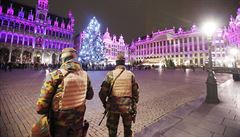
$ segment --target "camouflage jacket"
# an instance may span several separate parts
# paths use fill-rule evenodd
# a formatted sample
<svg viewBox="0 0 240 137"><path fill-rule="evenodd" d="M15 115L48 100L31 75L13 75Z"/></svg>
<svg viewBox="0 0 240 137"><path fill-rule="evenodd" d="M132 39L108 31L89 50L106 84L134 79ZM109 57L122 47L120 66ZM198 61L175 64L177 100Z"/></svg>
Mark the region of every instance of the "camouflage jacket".
<svg viewBox="0 0 240 137"><path fill-rule="evenodd" d="M59 111L55 109L57 106L59 102L58 96L62 96L61 95L63 92L63 86L61 83L64 77L61 71L59 70L55 70L47 75L44 82L40 92L40 96L37 101L37 107L36 109L38 114L47 115L49 111L49 109L53 109L55 114L57 115L57 111ZM79 63L73 60L70 60L61 65L60 69L64 69L71 73L71 72L78 71L82 69ZM87 88L87 92L86 99L88 99L88 100L92 99L94 94L89 77L88 76ZM77 108L77 110L72 110L77 112L80 111L83 113L85 112L85 105L81 108ZM66 118L62 119L61 120L63 121L60 122L63 122L67 119L68 115L66 115ZM51 99L54 92L55 92L55 94L52 101ZM73 114L75 113L69 112L69 114ZM56 116L56 118L59 117L57 116ZM52 102L52 104L49 103ZM59 120L60 120L60 119L56 119Z"/></svg>
<svg viewBox="0 0 240 137"><path fill-rule="evenodd" d="M120 97L110 96L110 97L107 101L107 99L109 95L109 89L112 87L110 87L114 79L113 78L113 73L111 70L109 73L108 71L106 78L103 83L102 82L100 93L99 91L99 96L102 102L104 107L110 111L116 113L127 113L132 110L131 109L133 105L133 103L136 104L138 103L139 98L139 94L138 87L139 89L137 82L135 81L135 77L136 76L132 75L132 96L131 98L127 97ZM126 69L126 67L121 65L120 65L115 68L116 69Z"/></svg>

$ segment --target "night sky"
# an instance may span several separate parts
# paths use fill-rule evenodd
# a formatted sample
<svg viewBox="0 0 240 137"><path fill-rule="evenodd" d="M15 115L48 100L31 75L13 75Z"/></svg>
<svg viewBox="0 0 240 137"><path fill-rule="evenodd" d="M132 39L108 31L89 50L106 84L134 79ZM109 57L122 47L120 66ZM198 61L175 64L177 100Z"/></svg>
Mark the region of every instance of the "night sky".
<svg viewBox="0 0 240 137"><path fill-rule="evenodd" d="M76 18L75 31L75 35L76 34L83 30L87 25L91 18L91 17L95 16L99 21L101 25L102 32L105 32L106 27L108 27L111 34L116 34L118 37L121 33L125 37L125 41L130 42L140 36L144 35L149 34L153 31L161 30L167 28L177 27L181 26L185 28L189 28L193 24L200 25L202 21L203 21L209 18L213 18L219 22L221 26L227 25L228 22L231 15L235 16L238 7L240 7L240 0L49 0L49 8L50 12L57 15L66 16L69 9L72 9L73 14ZM14 0L17 2L31 6L35 6L37 4L37 0Z"/></svg>

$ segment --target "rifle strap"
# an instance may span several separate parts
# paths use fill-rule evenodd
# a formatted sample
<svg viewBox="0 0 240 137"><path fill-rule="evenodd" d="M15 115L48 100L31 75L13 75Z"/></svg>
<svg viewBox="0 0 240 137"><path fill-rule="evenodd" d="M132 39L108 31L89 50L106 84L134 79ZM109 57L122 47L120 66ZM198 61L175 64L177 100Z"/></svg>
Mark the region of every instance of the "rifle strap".
<svg viewBox="0 0 240 137"><path fill-rule="evenodd" d="M115 82L125 70L125 68L121 70L121 71L116 77L113 81L110 87L109 93L108 97L110 97L112 92L113 87L115 83Z"/></svg>

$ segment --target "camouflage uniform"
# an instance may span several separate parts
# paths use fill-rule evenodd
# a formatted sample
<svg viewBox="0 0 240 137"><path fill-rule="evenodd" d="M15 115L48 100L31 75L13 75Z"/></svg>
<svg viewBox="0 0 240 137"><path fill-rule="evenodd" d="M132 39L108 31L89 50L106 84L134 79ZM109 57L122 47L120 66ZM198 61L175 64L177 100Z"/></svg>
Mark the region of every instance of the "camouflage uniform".
<svg viewBox="0 0 240 137"><path fill-rule="evenodd" d="M118 65L115 69L116 70L120 70L125 69L124 71L128 71L131 75L131 86L132 84L131 92L132 96L130 97L122 96L122 97L111 95L110 96L107 102L107 100L106 100L109 94L109 89L114 79L113 72L114 71L110 71L107 75L105 81L102 83L100 93L99 91L99 96L103 104L104 108L108 110L107 119L107 125L109 132L109 136L112 137L116 137L118 128L119 118L121 116L123 120L124 130L124 136L126 137L130 137L132 136L132 132L131 128L132 124L132 115L130 112L132 109L133 103L137 103L139 98L138 85L135 80L135 78L134 74L130 72L131 71L126 70L126 67L122 65Z"/></svg>
<svg viewBox="0 0 240 137"><path fill-rule="evenodd" d="M32 132L32 136L40 136L40 132L47 132L46 130L42 131L43 127L48 124L47 121L46 115L48 115L49 108L52 108L54 112L54 121L53 126L54 136L57 137L79 137L80 132L81 132L80 128L82 127L84 115L86 107L85 104L76 108L68 110L59 110L59 103L61 102L61 98L63 94L63 83L59 84L60 85L56 84L60 81L63 81L64 76L63 75L62 71L58 70L55 70L47 76L46 77L45 81L41 89L40 97L38 98L37 105L37 113L43 115L43 116L38 123L33 126ZM81 70L83 71L79 63L73 60L70 60L64 63L63 63L60 69L66 70L68 72L75 72ZM90 100L91 99L93 98L93 90L91 86L91 83L88 76L87 77L87 88L86 99ZM53 98L52 104L50 104L51 97L55 89L56 88L57 88L55 96Z"/></svg>

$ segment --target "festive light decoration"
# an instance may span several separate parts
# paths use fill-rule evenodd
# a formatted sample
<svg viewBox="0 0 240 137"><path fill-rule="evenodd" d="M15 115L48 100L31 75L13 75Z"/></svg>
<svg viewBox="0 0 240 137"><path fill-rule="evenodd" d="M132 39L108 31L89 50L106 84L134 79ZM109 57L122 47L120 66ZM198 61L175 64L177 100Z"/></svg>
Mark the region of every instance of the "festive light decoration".
<svg viewBox="0 0 240 137"><path fill-rule="evenodd" d="M81 47L81 49L79 55L79 61L86 64L98 64L104 61L105 60L104 55L104 46L100 31L100 25L99 23L95 17L93 17L90 22L87 28L84 30L83 35L83 41Z"/></svg>

